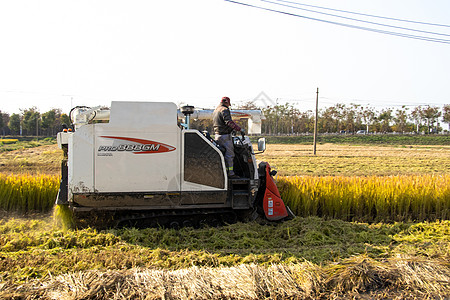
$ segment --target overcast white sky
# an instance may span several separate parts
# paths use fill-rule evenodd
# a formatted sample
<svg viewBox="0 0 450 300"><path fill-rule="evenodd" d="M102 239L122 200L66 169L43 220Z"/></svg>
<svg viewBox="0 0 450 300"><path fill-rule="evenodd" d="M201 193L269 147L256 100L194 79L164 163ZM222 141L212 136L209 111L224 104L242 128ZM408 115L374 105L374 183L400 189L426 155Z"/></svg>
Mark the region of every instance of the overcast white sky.
<svg viewBox="0 0 450 300"><path fill-rule="evenodd" d="M320 106L324 107L339 103L354 103L379 107L399 107L403 105L450 105L450 44L420 41L343 27L240 5L222 0L98 1L0 0L0 110L16 114L20 108L38 107L41 113L57 107L68 113L71 105L109 105L112 100L135 101L169 101L186 103L200 107L214 107L222 96L230 96L233 103L252 100L263 91L272 99L281 102L292 101L301 109L313 109L316 87L320 89ZM446 0L291 0L296 2L389 17L450 25L450 1ZM375 27L370 25L280 6L257 0L243 0L242 2L273 8L310 17L363 26ZM433 37L450 40L450 28L425 26L345 14L350 17L447 34ZM406 32L417 35L426 35L416 32ZM376 27L384 30L396 29Z"/></svg>

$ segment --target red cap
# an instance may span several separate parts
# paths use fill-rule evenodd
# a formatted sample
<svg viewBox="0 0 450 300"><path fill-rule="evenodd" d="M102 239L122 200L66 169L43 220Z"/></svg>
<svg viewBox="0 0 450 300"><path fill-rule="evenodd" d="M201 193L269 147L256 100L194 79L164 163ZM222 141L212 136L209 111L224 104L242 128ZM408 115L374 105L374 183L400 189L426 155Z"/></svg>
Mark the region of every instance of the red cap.
<svg viewBox="0 0 450 300"><path fill-rule="evenodd" d="M222 104L223 102L227 102L230 103L230 98L228 97L223 97L221 100Z"/></svg>

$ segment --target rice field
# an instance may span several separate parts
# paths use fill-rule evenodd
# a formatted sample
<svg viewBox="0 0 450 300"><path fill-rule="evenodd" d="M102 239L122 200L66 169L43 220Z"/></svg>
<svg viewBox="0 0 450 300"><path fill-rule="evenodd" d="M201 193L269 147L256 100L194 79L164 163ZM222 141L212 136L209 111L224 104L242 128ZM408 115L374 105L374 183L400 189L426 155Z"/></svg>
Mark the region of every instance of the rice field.
<svg viewBox="0 0 450 300"><path fill-rule="evenodd" d="M314 176L284 177L279 178L278 185L283 199L297 216L315 216L353 221L371 222L418 221L442 219L450 219L450 174L445 175L375 176L328 176L322 177Z"/></svg>
<svg viewBox="0 0 450 300"><path fill-rule="evenodd" d="M280 176L283 176L381 176L412 175L437 174L448 174L450 170L450 145L399 145L395 146L385 145L349 145L329 144L317 145L317 154L313 156L313 149L311 145L303 145L269 144L265 153L258 155L258 159L270 162L270 166L276 166Z"/></svg>
<svg viewBox="0 0 450 300"><path fill-rule="evenodd" d="M0 208L7 211L26 212L49 212L53 207L59 187L59 177L52 175L40 175L36 176L28 175L5 175L0 173Z"/></svg>
<svg viewBox="0 0 450 300"><path fill-rule="evenodd" d="M53 220L52 213L66 218L62 224L70 224L70 218L61 207L53 207L59 185L58 162L62 154L53 146L16 150L0 154L0 299L258 299L446 299L450 297L450 146L398 146L318 145L318 156L312 155L311 145L269 145L266 152L258 158L278 167L278 184L282 197L298 217L293 220L277 224L240 223L218 228L183 228L179 230L156 228L139 229L129 228L98 231L91 228L80 230L70 229Z"/></svg>
<svg viewBox="0 0 450 300"><path fill-rule="evenodd" d="M89 228L81 230L62 230L53 224L50 216L30 219L12 218L0 220L0 299L100 299L221 299L225 298L252 299L327 299L331 298L346 299L382 299L398 297L403 298L438 299L450 296L450 269L449 265L450 221L443 221L415 223L372 224L356 223L312 217L296 219L276 225L263 225L255 223L235 224L219 228L145 229L124 228L99 231Z"/></svg>
<svg viewBox="0 0 450 300"><path fill-rule="evenodd" d="M348 221L374 222L417 221L450 219L450 173L449 175L373 176L364 177L360 176L336 176L314 177L310 176L290 177L279 177L278 184L282 197L285 202L297 216L315 216ZM37 176L25 175L6 175L0 174L0 209L25 213L30 212L49 212L53 207L59 187L59 177L55 175L41 175Z"/></svg>
<svg viewBox="0 0 450 300"><path fill-rule="evenodd" d="M2 139L4 138L0 139L0 145L13 144L17 143L20 140L16 139Z"/></svg>
<svg viewBox="0 0 450 300"><path fill-rule="evenodd" d="M32 142L28 142L27 144L15 150L4 149L0 148L0 173L7 175L12 174L28 174L39 175L43 174L50 175L60 175L60 170L61 160L63 156L62 152L55 144L36 147L30 147Z"/></svg>

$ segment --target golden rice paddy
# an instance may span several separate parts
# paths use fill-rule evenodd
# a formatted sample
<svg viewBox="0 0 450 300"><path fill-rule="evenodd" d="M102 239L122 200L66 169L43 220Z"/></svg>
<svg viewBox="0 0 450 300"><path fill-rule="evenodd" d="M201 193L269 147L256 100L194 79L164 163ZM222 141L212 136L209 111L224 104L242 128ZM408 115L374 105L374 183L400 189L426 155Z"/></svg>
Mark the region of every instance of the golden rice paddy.
<svg viewBox="0 0 450 300"><path fill-rule="evenodd" d="M291 144L287 145L277 144L269 144L266 152L258 156L259 160L267 161L278 169L280 176L298 176L302 175L317 176L368 176L375 175L379 176L394 175L450 174L450 145L436 146L424 146L420 145L402 146L345 145L333 144L327 144L317 145L317 153L313 156L313 147L309 145L301 145Z"/></svg>
<svg viewBox="0 0 450 300"><path fill-rule="evenodd" d="M0 153L0 216L0 299L195 299L221 299L225 298L248 299L405 299L445 299L450 297L450 211L450 146L398 146L318 145L317 155L313 155L311 145L269 145L266 152L257 157L278 168L278 184L284 200L299 217L280 224L263 225L255 223L236 224L220 228L184 229L179 230L154 228L140 230L132 228L97 231L91 228L80 230L62 228L54 223L49 215L59 186L58 165L62 153L53 146L47 146L42 152L38 148ZM67 212L56 206L55 214L66 217L64 224L70 223ZM28 213L28 218L11 218L11 212ZM49 214L30 217L29 213L41 211Z"/></svg>

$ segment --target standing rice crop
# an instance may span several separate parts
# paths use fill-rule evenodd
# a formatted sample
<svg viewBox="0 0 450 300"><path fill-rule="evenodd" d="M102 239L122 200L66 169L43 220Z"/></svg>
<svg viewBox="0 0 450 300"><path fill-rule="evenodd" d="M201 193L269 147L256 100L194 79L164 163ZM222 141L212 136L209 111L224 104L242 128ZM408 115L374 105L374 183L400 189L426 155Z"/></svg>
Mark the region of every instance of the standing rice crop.
<svg viewBox="0 0 450 300"><path fill-rule="evenodd" d="M389 221L401 221L414 220L418 221L450 218L450 175L415 175L413 176L371 176L367 177L349 176L334 176L316 177L306 176L281 178L278 183L282 197L297 216L320 216L350 220L370 222Z"/></svg>
<svg viewBox="0 0 450 300"><path fill-rule="evenodd" d="M415 175L413 176L371 176L367 177L351 176L337 176L313 177L309 176L291 177L282 177L278 183L282 197L297 216L315 216L369 222L394 221L450 219L450 175ZM52 209L59 187L59 176L49 175L8 175L0 174L0 209L11 211L28 212L32 211L47 212Z"/></svg>
<svg viewBox="0 0 450 300"><path fill-rule="evenodd" d="M8 211L29 212L33 211L44 212L50 211L54 204L59 186L59 176L49 175L40 175L36 176L26 175L8 175L0 174L0 208Z"/></svg>

